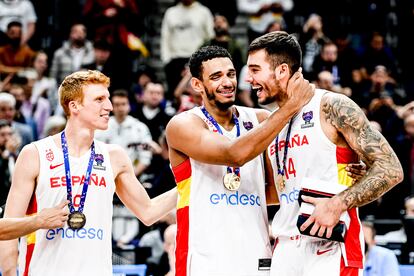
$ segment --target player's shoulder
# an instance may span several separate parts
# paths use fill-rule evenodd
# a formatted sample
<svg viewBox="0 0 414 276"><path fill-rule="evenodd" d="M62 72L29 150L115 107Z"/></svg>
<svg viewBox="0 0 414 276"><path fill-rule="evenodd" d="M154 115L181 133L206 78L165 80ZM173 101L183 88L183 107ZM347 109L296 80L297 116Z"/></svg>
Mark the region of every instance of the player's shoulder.
<svg viewBox="0 0 414 276"><path fill-rule="evenodd" d="M251 108L256 115L259 123L260 123L266 119L268 118L271 113L270 111L262 108Z"/></svg>
<svg viewBox="0 0 414 276"><path fill-rule="evenodd" d="M167 125L167 130L168 128L187 127L192 127L203 123L200 117L195 114L192 110L188 110L180 113L173 116Z"/></svg>

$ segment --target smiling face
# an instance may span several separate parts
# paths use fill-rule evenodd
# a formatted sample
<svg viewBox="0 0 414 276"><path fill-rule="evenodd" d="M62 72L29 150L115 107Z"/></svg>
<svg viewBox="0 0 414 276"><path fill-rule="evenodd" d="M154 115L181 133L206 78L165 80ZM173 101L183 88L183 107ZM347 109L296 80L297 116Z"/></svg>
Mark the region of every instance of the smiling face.
<svg viewBox="0 0 414 276"><path fill-rule="evenodd" d="M234 104L235 100L237 83L236 71L231 60L226 57L218 57L202 62L202 80L195 78L192 79L193 90L201 93L204 103L214 106L221 110L225 111Z"/></svg>
<svg viewBox="0 0 414 276"><path fill-rule="evenodd" d="M83 87L83 93L84 96L82 101L76 100L68 104L71 110L72 116L76 116L84 125L92 129L97 129L104 130L108 128L109 115L113 108L110 99L110 95L108 90L106 86L102 84L89 84Z"/></svg>
<svg viewBox="0 0 414 276"><path fill-rule="evenodd" d="M252 88L257 94L259 103L262 104L267 104L280 100L285 92L284 86L282 84L280 77L284 77L278 73L280 69L281 65L276 67L273 71L269 58L268 60L266 51L262 49L249 54L247 64L248 68L248 72L246 77L246 81L251 84ZM278 78L276 75L278 74Z"/></svg>

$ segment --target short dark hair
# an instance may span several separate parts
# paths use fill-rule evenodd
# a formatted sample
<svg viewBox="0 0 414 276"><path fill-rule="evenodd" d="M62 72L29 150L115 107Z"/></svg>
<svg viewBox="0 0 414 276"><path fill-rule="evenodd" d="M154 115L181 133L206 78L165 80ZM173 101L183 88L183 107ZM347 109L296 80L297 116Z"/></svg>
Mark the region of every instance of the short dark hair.
<svg viewBox="0 0 414 276"><path fill-rule="evenodd" d="M100 40L96 40L93 45L95 49L97 49L107 51L111 51L111 45L107 40L103 39L98 39Z"/></svg>
<svg viewBox="0 0 414 276"><path fill-rule="evenodd" d="M275 69L279 65L283 63L288 64L292 72L290 73L292 74L298 70L301 65L302 61L302 53L300 45L297 40L294 36L284 31L274 31L261 36L252 41L248 49L249 54L263 49L266 51L267 55L270 60L271 66Z"/></svg>
<svg viewBox="0 0 414 276"><path fill-rule="evenodd" d="M124 89L116 89L118 90L114 90L112 93L111 99L112 98L117 96L119 97L128 98L129 94L128 96L128 91Z"/></svg>
<svg viewBox="0 0 414 276"><path fill-rule="evenodd" d="M23 26L21 22L17 21L12 21L10 22L9 22L7 26L7 30L9 30L13 27L18 27L22 28Z"/></svg>
<svg viewBox="0 0 414 276"><path fill-rule="evenodd" d="M228 58L232 61L232 58L229 52L224 48L219 46L213 45L208 45L210 46L205 46L193 53L189 60L189 66L192 76L201 80L202 80L202 78L203 68L202 63L209 60L217 58Z"/></svg>

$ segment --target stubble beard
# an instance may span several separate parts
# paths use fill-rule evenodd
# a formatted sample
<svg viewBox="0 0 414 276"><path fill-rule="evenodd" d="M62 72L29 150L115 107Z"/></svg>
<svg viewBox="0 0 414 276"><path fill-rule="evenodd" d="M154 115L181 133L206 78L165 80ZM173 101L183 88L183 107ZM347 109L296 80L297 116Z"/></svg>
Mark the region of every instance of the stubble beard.
<svg viewBox="0 0 414 276"><path fill-rule="evenodd" d="M214 93L210 93L207 89L208 88L205 88L205 92L208 100L210 101L214 101L214 105L221 111L227 111L230 107L234 105L234 100L233 100L229 102L223 103L217 100L216 96Z"/></svg>

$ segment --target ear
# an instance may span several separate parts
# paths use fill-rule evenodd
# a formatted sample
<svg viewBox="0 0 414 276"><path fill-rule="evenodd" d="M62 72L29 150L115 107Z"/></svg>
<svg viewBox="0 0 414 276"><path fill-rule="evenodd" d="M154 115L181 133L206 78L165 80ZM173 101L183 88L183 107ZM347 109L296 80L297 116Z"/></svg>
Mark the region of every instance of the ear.
<svg viewBox="0 0 414 276"><path fill-rule="evenodd" d="M203 93L204 91L204 86L201 80L197 79L199 78L192 77L191 80L191 85L194 90L195 91L199 93Z"/></svg>
<svg viewBox="0 0 414 276"><path fill-rule="evenodd" d="M70 101L68 105L71 115L73 113L77 113L79 111L78 104L76 101Z"/></svg>
<svg viewBox="0 0 414 276"><path fill-rule="evenodd" d="M280 81L285 79L289 79L290 77L290 73L289 66L285 63L283 63L281 64L275 68L275 75L276 79Z"/></svg>

